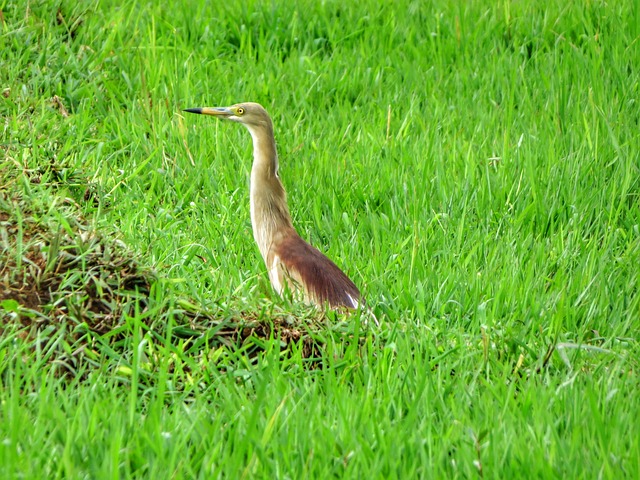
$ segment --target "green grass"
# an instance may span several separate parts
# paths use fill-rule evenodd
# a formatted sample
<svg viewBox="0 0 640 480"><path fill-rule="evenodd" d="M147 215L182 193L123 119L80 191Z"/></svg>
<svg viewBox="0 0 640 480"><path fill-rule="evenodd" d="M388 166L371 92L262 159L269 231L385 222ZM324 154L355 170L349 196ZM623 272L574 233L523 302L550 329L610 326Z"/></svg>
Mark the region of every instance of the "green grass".
<svg viewBox="0 0 640 480"><path fill-rule="evenodd" d="M196 351L170 334L177 322L166 308L155 320L168 328L147 327L144 319L161 310L140 311L135 306L121 312L119 340L82 330L95 347L75 376L61 378L56 363L76 355L58 331L81 326L49 323L46 329L31 328L31 337L9 321L22 306L5 302L0 340L0 475L3 478L634 478L640 476L640 7L637 2L206 2L189 0L179 4L64 1L3 3L0 32L1 208L19 225L38 220L44 229L73 233L74 215L104 236L124 242L140 263L158 271L159 282L151 289L155 306L173 305L185 297L207 311L248 311L267 319L273 311L316 323L314 314L276 298L252 238L247 193L252 147L247 131L212 119L182 115L181 108L258 101L272 114L280 153L280 173L288 192L294 222L302 235L332 257L362 288L381 325L377 328L361 328L359 317L329 316L314 334L323 344L316 361L308 361L294 344L286 354L277 338L256 339L263 353L201 345ZM21 267L26 239L2 238L2 258ZM0 265L3 282L14 281L13 273ZM67 352L63 360L52 359L52 352Z"/></svg>

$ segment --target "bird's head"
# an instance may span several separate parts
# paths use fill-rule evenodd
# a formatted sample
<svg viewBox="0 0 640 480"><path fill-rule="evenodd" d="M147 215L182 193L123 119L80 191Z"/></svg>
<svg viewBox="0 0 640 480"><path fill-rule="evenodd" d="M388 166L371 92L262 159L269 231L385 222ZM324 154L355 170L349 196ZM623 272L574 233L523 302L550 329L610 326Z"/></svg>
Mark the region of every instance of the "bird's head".
<svg viewBox="0 0 640 480"><path fill-rule="evenodd" d="M243 124L250 130L261 127L271 127L271 121L267 112L260 104L251 102L237 104L227 107L212 107L190 108L183 110L187 112L206 115L211 115L221 119L227 120Z"/></svg>

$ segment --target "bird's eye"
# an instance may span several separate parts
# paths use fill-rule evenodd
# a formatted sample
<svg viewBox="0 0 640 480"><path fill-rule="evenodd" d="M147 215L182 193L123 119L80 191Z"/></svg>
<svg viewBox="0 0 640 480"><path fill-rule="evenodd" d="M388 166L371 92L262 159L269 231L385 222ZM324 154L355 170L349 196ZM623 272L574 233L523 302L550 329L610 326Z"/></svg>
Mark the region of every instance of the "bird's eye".
<svg viewBox="0 0 640 480"><path fill-rule="evenodd" d="M236 115L238 115L239 116L244 114L245 112L244 108L240 107L236 109Z"/></svg>

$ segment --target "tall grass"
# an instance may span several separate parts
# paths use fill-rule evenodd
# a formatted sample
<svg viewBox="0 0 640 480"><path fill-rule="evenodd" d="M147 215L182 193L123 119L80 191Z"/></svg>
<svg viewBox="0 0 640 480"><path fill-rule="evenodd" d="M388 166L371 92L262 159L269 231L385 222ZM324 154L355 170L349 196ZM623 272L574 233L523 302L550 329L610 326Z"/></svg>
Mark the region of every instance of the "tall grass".
<svg viewBox="0 0 640 480"><path fill-rule="evenodd" d="M273 116L283 178L297 230L344 268L364 292L382 326L340 343L327 333L321 368L309 369L299 353L282 356L277 339L266 341L264 354L253 360L240 353L210 348L198 362L181 364L170 341L152 351L134 315L129 321L127 366L107 358L83 380L58 380L36 353L23 348L19 332L4 331L0 346L0 469L3 478L166 478L257 477L284 478L575 477L634 478L640 472L638 378L640 258L639 10L637 2L371 2L188 2L177 4L64 1L59 4L15 3L2 6L0 53L3 170L19 168L8 193L45 205L68 199L94 227L124 242L163 277L156 294L165 299L189 297L205 308L261 309L265 298L278 304L252 238L247 202L252 143L244 130L206 118L182 116L181 108L225 105L248 100L261 102Z"/></svg>

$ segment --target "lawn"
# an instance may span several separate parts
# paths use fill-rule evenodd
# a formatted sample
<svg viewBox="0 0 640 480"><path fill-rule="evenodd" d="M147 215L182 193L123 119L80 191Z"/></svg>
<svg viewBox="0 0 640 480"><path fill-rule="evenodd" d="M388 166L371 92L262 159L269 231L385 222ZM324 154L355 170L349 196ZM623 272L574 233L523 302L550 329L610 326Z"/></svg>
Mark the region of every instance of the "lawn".
<svg viewBox="0 0 640 480"><path fill-rule="evenodd" d="M371 2L130 2L62 0L58 2L6 2L0 6L0 394L0 478L639 478L640 469L640 5L637 1L542 2L428 1ZM244 101L261 102L273 117L282 178L297 231L341 266L364 292L369 310L348 314L318 311L274 294L252 235L249 210L250 135L240 126L182 112L183 108L228 105Z"/></svg>

